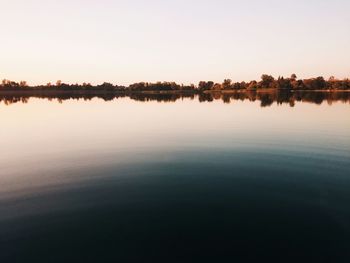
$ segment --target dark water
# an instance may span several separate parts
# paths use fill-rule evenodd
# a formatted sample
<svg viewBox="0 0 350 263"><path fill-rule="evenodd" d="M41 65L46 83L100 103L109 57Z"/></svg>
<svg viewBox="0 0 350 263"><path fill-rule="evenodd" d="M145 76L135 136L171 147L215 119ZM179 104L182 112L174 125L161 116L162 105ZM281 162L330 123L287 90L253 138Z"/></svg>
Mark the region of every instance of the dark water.
<svg viewBox="0 0 350 263"><path fill-rule="evenodd" d="M125 98L108 102L97 99L89 101L66 101L62 104L33 98L26 104L18 103L8 106L0 104L0 146L0 262L253 262L350 262L350 108L348 103L336 102L331 105L324 103L318 105L299 101L292 109L288 104L279 106L275 103L266 108L261 108L261 102L240 101L225 105L222 101L200 103L196 100L184 99L166 103L152 102L139 102Z"/></svg>

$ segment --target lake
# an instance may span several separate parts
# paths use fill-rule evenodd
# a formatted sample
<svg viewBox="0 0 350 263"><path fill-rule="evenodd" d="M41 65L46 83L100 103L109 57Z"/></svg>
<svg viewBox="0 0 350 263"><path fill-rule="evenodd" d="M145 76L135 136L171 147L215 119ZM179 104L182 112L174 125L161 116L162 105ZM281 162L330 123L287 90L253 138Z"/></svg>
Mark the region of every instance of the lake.
<svg viewBox="0 0 350 263"><path fill-rule="evenodd" d="M245 262L350 262L350 109L349 96L341 97L315 93L311 96L280 97L213 95L168 96L164 95L135 96L74 98L70 96L49 99L26 96L17 97L9 96L0 98L0 146L0 262Z"/></svg>

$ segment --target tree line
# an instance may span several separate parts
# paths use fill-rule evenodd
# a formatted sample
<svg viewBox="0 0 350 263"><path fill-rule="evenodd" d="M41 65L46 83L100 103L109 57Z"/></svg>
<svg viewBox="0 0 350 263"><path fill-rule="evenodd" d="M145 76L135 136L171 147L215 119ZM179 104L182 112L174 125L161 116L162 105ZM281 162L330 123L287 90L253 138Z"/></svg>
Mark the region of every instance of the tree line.
<svg viewBox="0 0 350 263"><path fill-rule="evenodd" d="M120 86L105 82L99 85L91 85L90 83L76 84L66 84L59 80L55 84L49 83L45 85L29 86L26 81L17 82L4 79L0 85L0 90L57 90L68 91L73 90L92 91L97 90L101 91L120 92L131 92L154 91L162 91L166 92L173 91L206 92L215 91L256 90L263 89L288 90L350 90L350 79L345 79L341 80L331 77L327 80L322 77L311 78L307 79L298 79L296 75L292 74L289 78L279 77L276 80L272 75L263 74L260 81L255 80L248 82L234 82L230 79L226 79L221 83L216 83L212 81L200 81L197 86L193 84L189 85L178 84L174 82L158 82L154 83L144 82L135 83L128 86Z"/></svg>

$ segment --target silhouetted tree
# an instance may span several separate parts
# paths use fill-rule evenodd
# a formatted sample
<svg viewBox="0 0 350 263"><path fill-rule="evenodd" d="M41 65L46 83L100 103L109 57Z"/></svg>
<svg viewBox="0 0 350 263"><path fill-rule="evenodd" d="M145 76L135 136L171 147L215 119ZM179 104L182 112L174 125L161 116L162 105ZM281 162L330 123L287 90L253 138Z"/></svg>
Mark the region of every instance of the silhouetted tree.
<svg viewBox="0 0 350 263"><path fill-rule="evenodd" d="M225 79L222 84L222 89L227 90L232 89L232 80L230 79Z"/></svg>
<svg viewBox="0 0 350 263"><path fill-rule="evenodd" d="M253 80L255 81L252 81L248 84L247 89L251 90L252 89L257 89L258 88L258 84L257 81Z"/></svg>
<svg viewBox="0 0 350 263"><path fill-rule="evenodd" d="M200 91L204 92L203 91L211 90L213 88L214 84L214 82L212 81L207 81L209 82L204 81L200 81L198 85L199 92Z"/></svg>
<svg viewBox="0 0 350 263"><path fill-rule="evenodd" d="M264 73L261 77L261 81L258 83L258 87L261 88L273 88L274 86L273 84L275 83L275 79L272 76L265 74Z"/></svg>

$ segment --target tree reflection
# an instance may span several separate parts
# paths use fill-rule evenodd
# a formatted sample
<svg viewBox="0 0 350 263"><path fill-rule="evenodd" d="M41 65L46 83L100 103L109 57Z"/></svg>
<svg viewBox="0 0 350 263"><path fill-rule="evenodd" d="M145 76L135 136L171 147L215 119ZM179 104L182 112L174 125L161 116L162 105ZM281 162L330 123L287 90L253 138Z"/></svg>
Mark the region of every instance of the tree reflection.
<svg viewBox="0 0 350 263"><path fill-rule="evenodd" d="M200 102L208 102L221 101L227 105L236 101L249 101L254 102L259 100L261 107L269 107L275 103L279 105L285 104L294 107L297 102L304 102L313 103L319 105L325 102L330 105L334 102L350 103L350 92L344 91L302 91L280 90L264 91L248 90L239 91L221 92L205 92L197 94L192 92L171 93L135 92L130 93L124 92L120 93L108 92L78 92L74 93L70 92L29 92L16 92L16 95L12 94L0 93L0 104L9 105L16 103L28 103L31 98L47 99L49 101L57 101L60 103L70 100L80 100L89 101L97 98L106 101L113 101L122 98L129 98L132 100L144 102L154 101L161 102L173 102L184 99L198 100Z"/></svg>

